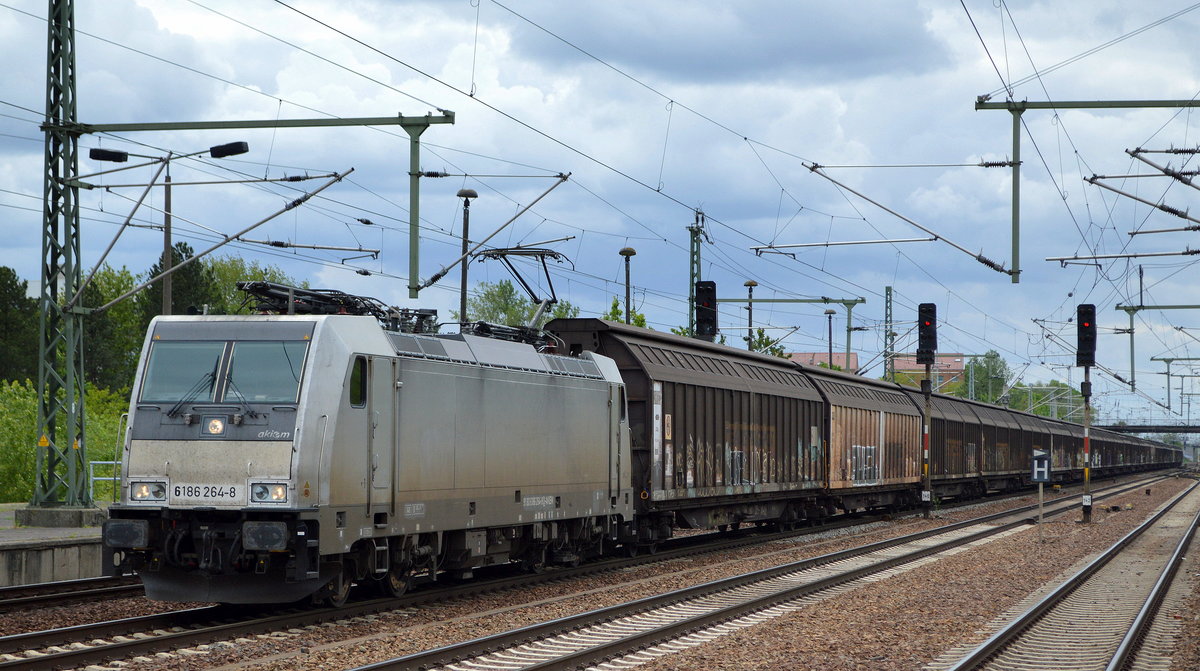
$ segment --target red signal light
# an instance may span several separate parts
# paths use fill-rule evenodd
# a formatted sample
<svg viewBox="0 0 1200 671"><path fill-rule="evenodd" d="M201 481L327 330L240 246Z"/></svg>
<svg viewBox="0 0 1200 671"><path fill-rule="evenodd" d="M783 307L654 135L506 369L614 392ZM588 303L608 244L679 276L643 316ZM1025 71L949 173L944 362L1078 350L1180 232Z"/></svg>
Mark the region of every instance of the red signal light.
<svg viewBox="0 0 1200 671"><path fill-rule="evenodd" d="M1096 313L1094 304L1080 304L1077 308L1077 349L1076 366L1090 366L1095 365L1095 356L1097 336L1094 318Z"/></svg>

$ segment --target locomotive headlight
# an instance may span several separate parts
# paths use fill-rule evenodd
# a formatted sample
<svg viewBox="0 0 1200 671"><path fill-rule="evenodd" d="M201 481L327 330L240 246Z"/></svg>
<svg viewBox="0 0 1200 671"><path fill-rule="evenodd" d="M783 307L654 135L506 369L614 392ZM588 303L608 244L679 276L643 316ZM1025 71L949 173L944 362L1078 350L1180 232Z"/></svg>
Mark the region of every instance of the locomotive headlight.
<svg viewBox="0 0 1200 671"><path fill-rule="evenodd" d="M166 499L166 487L164 483L160 482L133 482L131 485L131 499L137 501L161 501Z"/></svg>
<svg viewBox="0 0 1200 671"><path fill-rule="evenodd" d="M253 502L272 503L277 503L286 502L287 498L287 485L279 483L255 483L251 485L251 498Z"/></svg>
<svg viewBox="0 0 1200 671"><path fill-rule="evenodd" d="M224 433L225 429L225 423L223 419L214 417L208 419L205 428L206 433L213 435L220 435Z"/></svg>

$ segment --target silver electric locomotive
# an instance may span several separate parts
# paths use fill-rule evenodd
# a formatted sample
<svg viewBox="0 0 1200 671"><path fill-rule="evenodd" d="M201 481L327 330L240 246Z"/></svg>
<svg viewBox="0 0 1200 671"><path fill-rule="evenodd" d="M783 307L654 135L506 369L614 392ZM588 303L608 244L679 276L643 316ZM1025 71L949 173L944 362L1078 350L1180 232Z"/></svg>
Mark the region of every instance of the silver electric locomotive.
<svg viewBox="0 0 1200 671"><path fill-rule="evenodd" d="M557 356L522 342L466 334L430 335L389 329L374 316L309 314L289 315L158 317L150 326L133 392L123 458L121 502L113 506L103 534L113 565L136 569L154 599L243 603L287 602L311 596L334 604L344 601L354 581L397 595L414 583L447 574L463 576L482 565L519 561L533 570L547 563L573 563L604 551L632 533L629 444L624 387L614 362L600 355Z"/></svg>

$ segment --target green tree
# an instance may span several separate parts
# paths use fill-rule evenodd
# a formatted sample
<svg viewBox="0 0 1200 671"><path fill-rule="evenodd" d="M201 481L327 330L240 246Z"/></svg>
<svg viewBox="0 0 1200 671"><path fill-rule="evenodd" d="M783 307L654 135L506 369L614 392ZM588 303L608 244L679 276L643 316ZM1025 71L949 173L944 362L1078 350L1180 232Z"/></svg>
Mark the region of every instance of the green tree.
<svg viewBox="0 0 1200 671"><path fill-rule="evenodd" d="M29 501L32 497L36 467L36 441L37 395L34 383L28 380L7 382L0 381L0 443L4 448L0 453L0 502L12 502Z"/></svg>
<svg viewBox="0 0 1200 671"><path fill-rule="evenodd" d="M173 314L188 314L189 310L203 311L207 305L210 309L221 300L211 268L201 260L184 266L172 274L171 310ZM134 298L140 313L143 329L148 326L151 319L161 313L162 301L162 281L158 280L137 294ZM172 250L172 268L177 267L195 254L193 250L185 241L175 244ZM154 277L163 271L160 258L147 272L146 278Z"/></svg>
<svg viewBox="0 0 1200 671"><path fill-rule="evenodd" d="M1053 417L1078 422L1082 420L1083 399L1081 394L1073 388L1057 380L1053 380L1047 383L1036 382L1031 385L1020 383L1014 384L1009 394L1008 407L1047 417Z"/></svg>
<svg viewBox="0 0 1200 671"><path fill-rule="evenodd" d="M0 382L0 444L6 449L0 450L0 502L28 502L32 497L36 467L36 437L37 389L31 381L17 382ZM121 415L129 409L128 396L97 388L89 384L85 388L87 419L84 439L90 461L115 461L119 456L118 442L121 438ZM109 482L97 487L96 495L98 499L111 499L114 493Z"/></svg>
<svg viewBox="0 0 1200 671"><path fill-rule="evenodd" d="M670 332L676 335L687 337L695 337L693 330L686 326L670 327ZM726 338L724 334L718 333L715 340L716 344L726 344Z"/></svg>
<svg viewBox="0 0 1200 671"><path fill-rule="evenodd" d="M514 284L507 279L494 283L483 282L479 284L477 293L468 299L468 308L470 320L513 326L523 326L532 318L538 307L529 299L519 294ZM577 317L580 311L578 307L572 305L567 301L559 301L548 309L535 326L540 327L552 319ZM457 311L451 310L452 318L456 321L463 321Z"/></svg>
<svg viewBox="0 0 1200 671"><path fill-rule="evenodd" d="M617 322L624 322L625 313L618 297L614 296L609 311L601 316L602 319ZM632 325L648 329L645 315L636 311L631 309L630 316Z"/></svg>
<svg viewBox="0 0 1200 671"><path fill-rule="evenodd" d="M975 357L964 367L963 378L964 383L959 394L970 396L970 379L974 378L974 399L989 403L997 403L1005 391L1011 372L1005 360L994 350L990 350L981 357Z"/></svg>
<svg viewBox="0 0 1200 671"><path fill-rule="evenodd" d="M767 336L764 328L757 328L754 339L750 345L750 350L763 353L786 359L788 358L786 350L778 342L773 340Z"/></svg>
<svg viewBox="0 0 1200 671"><path fill-rule="evenodd" d="M145 334L141 311L133 299L129 299L116 304L104 311L90 314L85 318L85 329L83 341L85 375L87 380L98 387L126 394L132 385L138 358ZM136 286L141 281L124 267L117 270L106 264L96 272L84 295L84 306L95 308L104 305Z"/></svg>
<svg viewBox="0 0 1200 671"><path fill-rule="evenodd" d="M247 262L244 258L233 256L209 257L202 260L212 277L216 292L209 310L212 314L249 314L253 312L254 305L246 301L247 295L237 289L237 281L267 281L302 288L309 288L308 281L297 281L280 268L273 265L265 265L253 260Z"/></svg>
<svg viewBox="0 0 1200 671"><path fill-rule="evenodd" d="M0 380L24 380L37 378L39 350L39 318L36 300L27 296L28 282L20 279L14 269L0 265Z"/></svg>

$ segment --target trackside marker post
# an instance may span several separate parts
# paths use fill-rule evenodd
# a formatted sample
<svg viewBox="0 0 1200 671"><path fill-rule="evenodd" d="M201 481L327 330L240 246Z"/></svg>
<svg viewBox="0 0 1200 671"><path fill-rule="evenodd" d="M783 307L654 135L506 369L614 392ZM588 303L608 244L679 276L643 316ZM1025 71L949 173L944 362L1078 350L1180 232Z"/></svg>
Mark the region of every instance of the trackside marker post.
<svg viewBox="0 0 1200 671"><path fill-rule="evenodd" d="M1038 536L1039 544L1043 539L1042 532L1044 497L1044 483L1051 481L1051 463L1049 454L1046 450L1034 449L1032 453L1032 466L1031 481L1038 483Z"/></svg>

